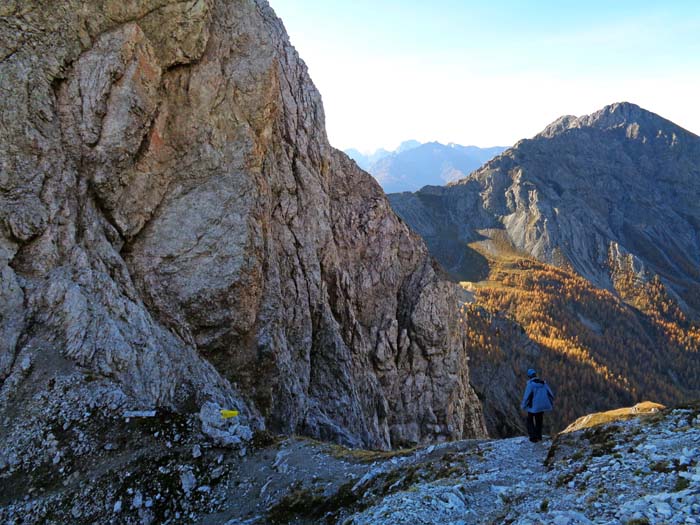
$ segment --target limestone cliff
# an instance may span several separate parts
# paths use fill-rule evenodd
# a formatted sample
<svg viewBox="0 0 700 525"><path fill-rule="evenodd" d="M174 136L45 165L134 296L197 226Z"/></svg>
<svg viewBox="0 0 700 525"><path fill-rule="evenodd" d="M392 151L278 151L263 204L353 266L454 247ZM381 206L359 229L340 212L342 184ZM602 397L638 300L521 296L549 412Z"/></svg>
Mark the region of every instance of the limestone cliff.
<svg viewBox="0 0 700 525"><path fill-rule="evenodd" d="M271 8L263 0L146 0L97 2L32 0L4 2L0 9L0 349L2 439L8 443L19 410L40 398L49 406L69 399L72 407L195 409L207 402L243 408L243 423L287 433L297 432L354 445L379 447L485 435L480 405L470 385L466 355L458 315L460 290L441 280L422 241L395 216L378 185L326 140L322 100Z"/></svg>

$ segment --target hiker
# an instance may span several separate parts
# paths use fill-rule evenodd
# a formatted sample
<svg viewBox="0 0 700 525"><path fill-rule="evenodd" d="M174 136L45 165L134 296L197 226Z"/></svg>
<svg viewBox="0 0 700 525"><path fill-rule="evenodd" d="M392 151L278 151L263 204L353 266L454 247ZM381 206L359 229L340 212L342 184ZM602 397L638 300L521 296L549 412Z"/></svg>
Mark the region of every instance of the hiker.
<svg viewBox="0 0 700 525"><path fill-rule="evenodd" d="M528 381L521 405L522 410L527 410L527 426L530 442L537 442L542 440L543 414L553 409L554 394L545 381L537 377L537 372L533 369L527 370Z"/></svg>

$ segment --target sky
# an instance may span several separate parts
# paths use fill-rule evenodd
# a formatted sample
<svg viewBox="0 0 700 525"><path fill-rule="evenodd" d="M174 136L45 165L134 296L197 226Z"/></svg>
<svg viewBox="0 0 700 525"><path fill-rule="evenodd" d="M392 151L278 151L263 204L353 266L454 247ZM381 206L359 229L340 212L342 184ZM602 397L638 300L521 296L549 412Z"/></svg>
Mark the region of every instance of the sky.
<svg viewBox="0 0 700 525"><path fill-rule="evenodd" d="M482 146L509 146L521 139L533 136L562 114L585 115L614 102L631 101L700 134L700 0L485 0L268 0L283 21L293 44L308 66L310 75L323 96L328 134L331 144L341 149L356 148L366 152L382 147L392 149L405 139Z"/></svg>

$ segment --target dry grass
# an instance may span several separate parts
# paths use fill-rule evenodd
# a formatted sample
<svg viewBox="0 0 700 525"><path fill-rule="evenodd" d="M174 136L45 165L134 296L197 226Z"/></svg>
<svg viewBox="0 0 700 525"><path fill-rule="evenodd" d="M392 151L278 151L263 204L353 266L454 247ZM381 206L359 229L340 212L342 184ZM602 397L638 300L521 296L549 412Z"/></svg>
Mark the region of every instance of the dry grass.
<svg viewBox="0 0 700 525"><path fill-rule="evenodd" d="M591 414L580 418L566 428L562 433L567 433L589 428L608 423L628 420L636 417L645 416L658 413L661 410L665 408L662 404L646 401L632 407L622 408L609 411Z"/></svg>
<svg viewBox="0 0 700 525"><path fill-rule="evenodd" d="M364 463L370 463L378 461L385 461L397 457L403 457L414 453L417 448L405 449L400 449L387 451L375 450L351 449L335 444L330 444L328 450L330 455L338 459L348 460L352 460Z"/></svg>

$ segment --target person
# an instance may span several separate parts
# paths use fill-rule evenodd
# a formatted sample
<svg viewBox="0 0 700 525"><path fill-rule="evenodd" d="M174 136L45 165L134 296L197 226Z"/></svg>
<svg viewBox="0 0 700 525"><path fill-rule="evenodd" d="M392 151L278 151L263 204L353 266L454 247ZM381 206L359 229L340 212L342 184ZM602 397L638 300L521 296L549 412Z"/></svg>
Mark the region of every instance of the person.
<svg viewBox="0 0 700 525"><path fill-rule="evenodd" d="M527 410L527 428L529 436L531 442L537 442L542 440L543 414L553 409L554 394L545 381L537 377L537 372L533 369L527 370L528 380L521 405L522 410Z"/></svg>

